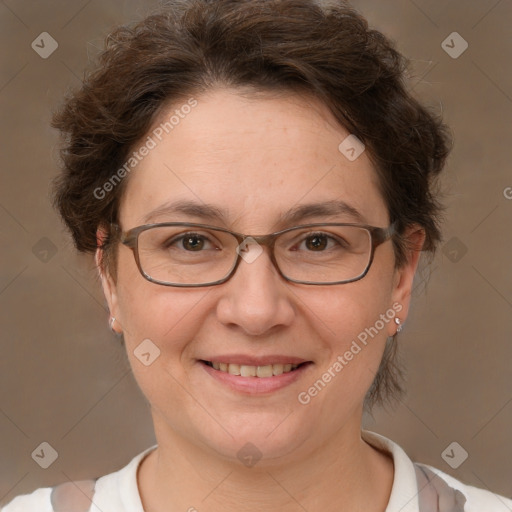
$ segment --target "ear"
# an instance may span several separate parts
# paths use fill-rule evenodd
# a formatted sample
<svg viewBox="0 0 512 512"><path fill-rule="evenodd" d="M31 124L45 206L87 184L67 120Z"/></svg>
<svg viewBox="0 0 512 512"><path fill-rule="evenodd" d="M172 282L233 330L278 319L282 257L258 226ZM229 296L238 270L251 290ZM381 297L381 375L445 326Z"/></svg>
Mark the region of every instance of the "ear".
<svg viewBox="0 0 512 512"><path fill-rule="evenodd" d="M106 238L107 234L104 228L99 227L96 232L97 246L95 257L96 266L101 280L104 294L111 317L115 317L116 321L112 327L117 332L123 332L119 330L122 323L120 316L116 283L106 268L104 262L104 249L102 248L103 242Z"/></svg>
<svg viewBox="0 0 512 512"><path fill-rule="evenodd" d="M403 324L408 316L413 285L415 275L426 236L423 228L417 225L414 225L407 228L405 232L402 236L406 241L406 245L405 254L406 260L401 267L395 269L393 281L393 288L392 292L393 308L396 312L396 316L400 321ZM393 336L396 332L397 326L394 322L389 324L389 336Z"/></svg>

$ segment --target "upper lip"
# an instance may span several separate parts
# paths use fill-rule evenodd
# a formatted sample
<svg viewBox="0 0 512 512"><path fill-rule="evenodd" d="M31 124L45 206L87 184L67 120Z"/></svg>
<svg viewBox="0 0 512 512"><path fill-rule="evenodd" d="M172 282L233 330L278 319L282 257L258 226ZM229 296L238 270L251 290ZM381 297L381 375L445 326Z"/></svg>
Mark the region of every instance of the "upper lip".
<svg viewBox="0 0 512 512"><path fill-rule="evenodd" d="M251 366L263 366L275 364L299 364L309 362L308 360L292 356L280 355L255 356L240 354L218 354L220 355L209 356L202 359L204 361Z"/></svg>

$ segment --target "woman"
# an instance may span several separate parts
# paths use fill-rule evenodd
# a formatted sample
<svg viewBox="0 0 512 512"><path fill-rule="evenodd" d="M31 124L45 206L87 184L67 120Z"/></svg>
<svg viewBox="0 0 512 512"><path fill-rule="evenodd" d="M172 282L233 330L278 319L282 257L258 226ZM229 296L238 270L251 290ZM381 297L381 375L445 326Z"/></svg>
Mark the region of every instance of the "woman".
<svg viewBox="0 0 512 512"><path fill-rule="evenodd" d="M247 1L173 1L161 12L131 28L121 27L110 36L99 66L54 119L66 139L63 172L55 184L55 202L80 251L94 252L110 314L109 327L123 338L135 378L151 406L157 444L135 457L126 468L92 481L64 484L15 498L4 511L94 510L124 512L265 510L294 511L511 511L512 500L466 485L432 467L412 463L399 446L384 437L360 429L363 409L401 397L401 372L395 361L397 335L408 315L413 280L421 251L433 253L440 238L435 182L448 154L449 139L445 126L409 95L403 84L405 61L381 33L369 30L364 19L341 1L320 5L312 0Z"/></svg>

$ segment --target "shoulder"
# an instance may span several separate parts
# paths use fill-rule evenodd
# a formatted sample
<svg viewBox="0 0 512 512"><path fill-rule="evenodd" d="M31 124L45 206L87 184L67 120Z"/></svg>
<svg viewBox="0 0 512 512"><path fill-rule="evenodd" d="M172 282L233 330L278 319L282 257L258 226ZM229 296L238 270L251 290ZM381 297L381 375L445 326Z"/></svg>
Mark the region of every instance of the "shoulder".
<svg viewBox="0 0 512 512"><path fill-rule="evenodd" d="M61 511L72 512L96 512L97 508L91 505L93 496L95 492L95 486L96 480L84 480L82 481L71 481L62 483L52 487L39 488L29 494L21 495L15 498L7 505L0 512L57 512Z"/></svg>
<svg viewBox="0 0 512 512"><path fill-rule="evenodd" d="M52 488L47 487L37 489L30 494L21 495L15 498L8 504L5 507L1 508L1 512L29 512L33 511L42 512L54 512L51 503L51 494Z"/></svg>
<svg viewBox="0 0 512 512"><path fill-rule="evenodd" d="M394 466L394 476L390 498L386 512L423 512L434 510L441 512L512 512L512 500L484 489L468 485L434 467L419 463L414 463L399 445L379 434L364 430L361 437L375 448L388 453L393 460Z"/></svg>
<svg viewBox="0 0 512 512"><path fill-rule="evenodd" d="M94 480L88 480L68 482L52 487L39 488L31 493L18 496L6 505L0 509L0 512L53 512L57 510L65 510L71 512L80 512L84 511L99 512L106 510L115 510L121 512L128 509L135 512L143 511L137 484L137 470L141 461L148 453L157 447L154 445L135 456L128 464L118 471L108 474Z"/></svg>
<svg viewBox="0 0 512 512"><path fill-rule="evenodd" d="M512 512L512 499L500 495L487 490L466 484L455 478L434 467L423 464L415 463L417 467L433 474L446 483L449 487L458 491L465 497L466 501L464 512L480 512L484 510L487 512Z"/></svg>

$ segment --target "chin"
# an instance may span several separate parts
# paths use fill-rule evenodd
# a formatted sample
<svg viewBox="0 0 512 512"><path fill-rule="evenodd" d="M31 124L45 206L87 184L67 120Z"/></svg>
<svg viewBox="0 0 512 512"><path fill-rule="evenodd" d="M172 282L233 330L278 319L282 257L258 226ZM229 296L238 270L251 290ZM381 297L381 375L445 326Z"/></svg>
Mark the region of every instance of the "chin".
<svg viewBox="0 0 512 512"><path fill-rule="evenodd" d="M275 412L271 413L254 412L247 414L234 414L229 418L224 419L220 426L215 422L209 424L205 430L204 424L199 427L198 438L202 438L202 442L221 457L230 461L238 461L251 468L250 462L257 463L259 467L275 465L298 456L300 451L307 449L308 445L314 437L315 427L306 424L298 414L294 414L281 409L280 413Z"/></svg>

